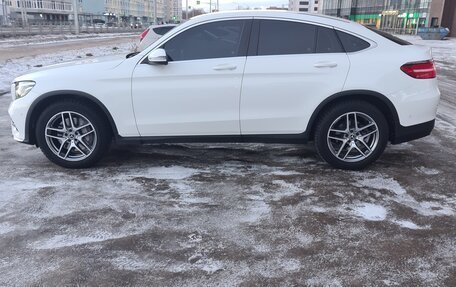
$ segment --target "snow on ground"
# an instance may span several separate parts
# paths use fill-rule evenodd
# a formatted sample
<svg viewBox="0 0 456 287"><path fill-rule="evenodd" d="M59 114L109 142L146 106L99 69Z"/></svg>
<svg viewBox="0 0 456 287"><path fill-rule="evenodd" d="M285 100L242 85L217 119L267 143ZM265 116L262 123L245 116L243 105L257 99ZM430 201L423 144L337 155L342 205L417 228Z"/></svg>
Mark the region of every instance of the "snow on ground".
<svg viewBox="0 0 456 287"><path fill-rule="evenodd" d="M52 35L54 34L46 35L39 35L19 37L9 38L0 39L0 48L15 47L20 47L32 44L35 45L46 45L53 44L61 42L68 42L77 41L83 39L91 40L96 39L124 38L138 35L139 34L138 30L130 33L105 33L91 34L69 35Z"/></svg>
<svg viewBox="0 0 456 287"><path fill-rule="evenodd" d="M374 221L381 221L386 219L387 213L386 209L383 207L378 205L366 203L359 205L354 210L356 214L357 215L367 220Z"/></svg>
<svg viewBox="0 0 456 287"><path fill-rule="evenodd" d="M342 286L362 285L451 286L456 280L456 235L455 152L455 109L456 71L446 68L456 66L456 40L426 42L412 37L413 42L432 46L439 71L443 106L439 110L436 128L431 137L396 146L389 146L378 162L368 170L360 172L333 170L318 159L312 146L245 144L170 144L143 146L114 146L98 167L84 170L66 170L51 164L35 147L18 144L11 139L7 109L11 97L8 93L0 97L0 285L136 285L140 286L273 285ZM14 77L43 65L116 53L127 53L132 45L126 41L115 49L110 45L0 61L0 91L8 91L10 82Z"/></svg>

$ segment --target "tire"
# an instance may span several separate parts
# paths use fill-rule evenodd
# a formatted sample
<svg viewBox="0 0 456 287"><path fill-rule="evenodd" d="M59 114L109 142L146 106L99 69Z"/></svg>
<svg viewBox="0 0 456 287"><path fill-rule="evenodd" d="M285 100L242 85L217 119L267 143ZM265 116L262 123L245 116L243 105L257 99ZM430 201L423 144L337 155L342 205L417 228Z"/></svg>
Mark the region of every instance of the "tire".
<svg viewBox="0 0 456 287"><path fill-rule="evenodd" d="M65 100L50 105L42 112L37 121L36 128L36 138L38 146L49 160L58 165L67 168L85 168L90 167L98 162L109 148L112 139L110 126L106 119L93 109L80 102L72 100Z"/></svg>
<svg viewBox="0 0 456 287"><path fill-rule="evenodd" d="M382 112L370 103L359 101L348 101L330 106L319 116L315 130L315 146L317 151L321 158L334 167L342 169L353 170L357 170L362 169L377 160L384 150L387 144L389 136L389 129L388 124Z"/></svg>

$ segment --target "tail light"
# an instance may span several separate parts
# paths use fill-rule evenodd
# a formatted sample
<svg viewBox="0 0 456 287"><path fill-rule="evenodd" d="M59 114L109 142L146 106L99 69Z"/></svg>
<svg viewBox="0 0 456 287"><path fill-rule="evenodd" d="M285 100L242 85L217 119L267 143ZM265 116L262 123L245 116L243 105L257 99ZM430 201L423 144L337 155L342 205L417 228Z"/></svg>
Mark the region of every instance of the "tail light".
<svg viewBox="0 0 456 287"><path fill-rule="evenodd" d="M145 38L148 33L150 29L148 28L140 34L140 42Z"/></svg>
<svg viewBox="0 0 456 287"><path fill-rule="evenodd" d="M408 75L416 79L431 79L436 77L436 69L433 61L431 60L427 60L429 61L418 62L408 63L401 66L401 70Z"/></svg>

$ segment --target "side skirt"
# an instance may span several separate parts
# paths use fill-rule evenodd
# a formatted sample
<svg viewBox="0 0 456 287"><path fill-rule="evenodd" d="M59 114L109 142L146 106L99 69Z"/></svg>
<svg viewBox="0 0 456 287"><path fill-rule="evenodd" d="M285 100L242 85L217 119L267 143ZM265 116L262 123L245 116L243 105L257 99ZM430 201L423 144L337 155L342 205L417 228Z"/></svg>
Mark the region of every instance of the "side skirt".
<svg viewBox="0 0 456 287"><path fill-rule="evenodd" d="M303 144L308 142L308 136L306 132L299 134L264 135L247 135L241 136L233 135L199 136L163 136L141 137L125 137L117 136L115 141L119 144L140 144L163 143L270 143L293 144Z"/></svg>

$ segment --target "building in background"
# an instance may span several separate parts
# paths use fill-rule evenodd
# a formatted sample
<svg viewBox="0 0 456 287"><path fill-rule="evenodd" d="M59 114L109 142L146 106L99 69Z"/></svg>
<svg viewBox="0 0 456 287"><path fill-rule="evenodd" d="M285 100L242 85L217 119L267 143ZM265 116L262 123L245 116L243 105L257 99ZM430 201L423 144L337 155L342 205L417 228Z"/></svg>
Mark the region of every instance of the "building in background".
<svg viewBox="0 0 456 287"><path fill-rule="evenodd" d="M72 0L56 0L52 1L42 0L5 0L3 3L9 11L9 20L14 23L24 24L45 22L56 23L65 22L69 20L69 15L73 12Z"/></svg>
<svg viewBox="0 0 456 287"><path fill-rule="evenodd" d="M10 12L9 11L9 7L6 5L5 0L0 0L0 26L5 26L9 25L10 20L9 17Z"/></svg>
<svg viewBox="0 0 456 287"><path fill-rule="evenodd" d="M173 22L179 22L181 21L182 11L182 1L180 0L172 0L171 10L170 17L171 15L171 19L169 19Z"/></svg>
<svg viewBox="0 0 456 287"><path fill-rule="evenodd" d="M323 0L289 0L289 4L288 9L290 11L305 12L314 13L318 13L320 2Z"/></svg>
<svg viewBox="0 0 456 287"><path fill-rule="evenodd" d="M392 32L401 33L414 34L418 27L431 27L440 25L451 28L455 26L455 7L456 1L452 0L325 0L321 8L323 14L349 19L365 25ZM454 36L456 31L452 31Z"/></svg>
<svg viewBox="0 0 456 287"><path fill-rule="evenodd" d="M182 5L180 0L76 0L78 13L81 25L86 25L103 24L111 26L145 25L174 22L180 22L182 18ZM6 23L5 19L9 19L15 24L35 24L36 22L56 24L73 20L73 0L0 0L0 24Z"/></svg>
<svg viewBox="0 0 456 287"><path fill-rule="evenodd" d="M78 0L80 4L79 14L84 16L85 21L94 17L95 17L110 25L118 24L119 25L134 25L138 24L142 25L155 24L174 22L181 22L182 6L181 1L171 0Z"/></svg>
<svg viewBox="0 0 456 287"><path fill-rule="evenodd" d="M77 9L80 21L80 24L85 25L103 24L107 23L118 22L118 15L112 12L108 12L105 4L106 0L78 0L77 2L78 6ZM107 14L109 16L104 16Z"/></svg>

